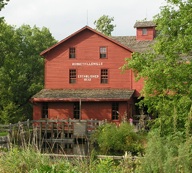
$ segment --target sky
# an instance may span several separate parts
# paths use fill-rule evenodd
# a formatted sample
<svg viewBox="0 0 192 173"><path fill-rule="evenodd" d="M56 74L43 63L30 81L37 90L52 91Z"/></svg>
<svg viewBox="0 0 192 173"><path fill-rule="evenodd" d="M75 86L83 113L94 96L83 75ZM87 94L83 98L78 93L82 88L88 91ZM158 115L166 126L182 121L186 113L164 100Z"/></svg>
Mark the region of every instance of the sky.
<svg viewBox="0 0 192 173"><path fill-rule="evenodd" d="M3 10L0 12L0 16L4 16L7 23L14 26L19 27L23 24L27 24L32 27L35 25L40 28L45 27L49 29L55 39L59 41L63 39L72 34L83 27L87 25L95 29L94 21L99 19L102 15L107 15L114 18L113 24L116 25L112 34L114 36L133 36L136 34L136 30L134 29L134 25L136 21L145 19L152 20L154 16L160 12L160 8L166 4L164 0L31 0L10 0Z"/></svg>

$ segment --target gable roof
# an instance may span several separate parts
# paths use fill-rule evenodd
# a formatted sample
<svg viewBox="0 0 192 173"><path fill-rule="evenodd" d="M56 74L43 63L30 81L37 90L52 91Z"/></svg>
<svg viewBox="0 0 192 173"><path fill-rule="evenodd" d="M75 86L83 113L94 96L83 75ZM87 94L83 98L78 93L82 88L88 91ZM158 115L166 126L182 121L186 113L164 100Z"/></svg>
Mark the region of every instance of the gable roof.
<svg viewBox="0 0 192 173"><path fill-rule="evenodd" d="M134 28L145 27L154 27L157 25L152 21L145 21L139 22L139 21L135 23Z"/></svg>
<svg viewBox="0 0 192 173"><path fill-rule="evenodd" d="M131 52L133 52L133 50L132 50L128 47L124 45L119 42L118 42L115 40L114 40L111 38L105 35L100 32L96 31L97 30L90 28L92 27L86 26L82 28L69 36L59 42L52 46L40 53L41 56L43 56L48 52L55 48L56 47L60 45L74 36L80 33L85 30L87 30L91 31L100 36L116 44L116 45L120 45L119 46L124 48L125 49L126 49Z"/></svg>

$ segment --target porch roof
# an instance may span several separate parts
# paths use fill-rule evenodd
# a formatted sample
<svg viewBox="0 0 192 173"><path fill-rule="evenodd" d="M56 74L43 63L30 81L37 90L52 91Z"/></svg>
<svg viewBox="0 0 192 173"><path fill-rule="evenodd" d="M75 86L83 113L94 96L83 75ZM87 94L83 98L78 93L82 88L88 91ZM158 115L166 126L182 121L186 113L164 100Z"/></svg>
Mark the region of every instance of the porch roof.
<svg viewBox="0 0 192 173"><path fill-rule="evenodd" d="M68 101L77 101L81 100L82 101L128 101L132 96L134 92L134 90L126 89L43 89L38 93L34 95L31 99L32 102L49 102Z"/></svg>

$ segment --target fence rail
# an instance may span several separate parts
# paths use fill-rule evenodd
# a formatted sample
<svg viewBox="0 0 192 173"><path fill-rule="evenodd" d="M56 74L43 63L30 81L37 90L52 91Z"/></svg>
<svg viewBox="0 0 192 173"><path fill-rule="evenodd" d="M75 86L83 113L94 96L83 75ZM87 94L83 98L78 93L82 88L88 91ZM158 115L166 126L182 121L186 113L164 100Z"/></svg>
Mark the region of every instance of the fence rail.
<svg viewBox="0 0 192 173"><path fill-rule="evenodd" d="M69 119L65 120L61 119L42 119L40 120L28 120L23 122L19 122L15 124L1 125L0 126L0 133L5 133L8 135L5 137L0 137L0 146L10 146L10 143L15 143L21 146L25 147L26 143L29 143L35 146L39 149L47 150L47 148L51 148L52 152L54 151L52 150L57 150L56 153L59 153L59 150L62 150L66 148L70 149L74 148L76 151L78 147L74 145L77 140L78 143L78 139L82 139L84 141L88 141L91 133L99 126L107 121L101 121L92 119L88 120L81 120Z"/></svg>
<svg viewBox="0 0 192 173"><path fill-rule="evenodd" d="M0 137L0 147L4 147L9 148L10 144L16 144L20 146L25 147L26 143L36 147L40 150L46 151L50 149L52 153L57 153L57 155L61 151L66 149L68 153L64 152L69 155L73 152L81 152L85 149L82 145L77 146L76 144L87 143L88 147L90 136L95 129L99 126L107 122L107 120L101 121L94 119L85 120L67 119L42 119L40 120L28 120L23 122L19 122L15 124L0 125L0 134L6 134L8 138ZM146 124L148 120L134 120L133 123L136 132L137 131L144 129Z"/></svg>

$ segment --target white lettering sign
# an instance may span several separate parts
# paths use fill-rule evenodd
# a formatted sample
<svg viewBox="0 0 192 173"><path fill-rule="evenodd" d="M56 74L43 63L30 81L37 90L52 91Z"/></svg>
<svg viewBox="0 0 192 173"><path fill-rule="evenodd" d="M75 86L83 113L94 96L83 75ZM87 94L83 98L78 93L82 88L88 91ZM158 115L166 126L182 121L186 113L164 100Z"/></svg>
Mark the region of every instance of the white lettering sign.
<svg viewBox="0 0 192 173"><path fill-rule="evenodd" d="M99 78L99 75L78 75L79 80L80 79L83 79L85 81L91 81L93 79Z"/></svg>
<svg viewBox="0 0 192 173"><path fill-rule="evenodd" d="M103 62L75 62L77 63L72 63L72 66L102 66L103 64Z"/></svg>

